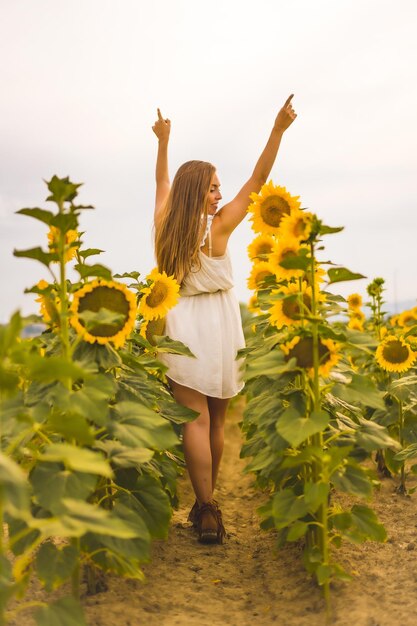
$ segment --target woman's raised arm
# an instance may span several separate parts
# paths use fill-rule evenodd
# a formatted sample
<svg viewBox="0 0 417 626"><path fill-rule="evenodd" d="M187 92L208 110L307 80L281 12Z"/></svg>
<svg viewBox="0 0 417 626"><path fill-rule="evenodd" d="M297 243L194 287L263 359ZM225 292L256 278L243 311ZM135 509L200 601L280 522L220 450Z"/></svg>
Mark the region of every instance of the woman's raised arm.
<svg viewBox="0 0 417 626"><path fill-rule="evenodd" d="M159 108L157 110L158 118L152 128L158 139L158 147L155 176L156 180L155 213L155 223L159 217L159 213L170 191L170 182L168 168L168 147L171 124L170 120L163 118Z"/></svg>
<svg viewBox="0 0 417 626"><path fill-rule="evenodd" d="M224 234L229 235L244 218L247 212L247 208L250 202L250 194L254 192L258 193L262 186L267 180L276 158L283 134L288 127L290 126L297 116L292 106L291 102L293 95L292 93L288 98L276 117L274 125L267 143L258 160L251 176L241 189L234 199L222 208L218 215L222 230Z"/></svg>

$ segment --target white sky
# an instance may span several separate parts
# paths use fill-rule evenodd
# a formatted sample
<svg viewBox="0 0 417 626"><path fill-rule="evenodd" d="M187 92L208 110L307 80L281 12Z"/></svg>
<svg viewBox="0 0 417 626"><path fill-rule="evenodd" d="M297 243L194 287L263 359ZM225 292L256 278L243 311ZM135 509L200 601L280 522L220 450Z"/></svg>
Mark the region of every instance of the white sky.
<svg viewBox="0 0 417 626"><path fill-rule="evenodd" d="M69 175L74 182L85 182L80 201L94 204L97 210L83 214L81 227L86 245L107 251L96 259L117 272L138 270L145 274L154 266L151 235L156 141L151 129L158 105L172 121L170 164L172 176L183 161L196 158L211 161L217 166L225 202L232 198L250 174L270 132L276 113L289 93L295 93L293 104L299 116L285 136L271 178L302 199L302 204L329 224L346 226L342 233L327 238L325 257L371 278L385 276L387 284L386 300L399 303L416 300L417 224L417 118L417 3L413 0L214 0L207 2L196 0L0 0L0 136L0 322L4 322L17 307L27 314L36 310L32 297L22 291L48 275L40 263L12 257L12 251L46 244L46 226L14 213L21 207L45 206L46 188L42 179ZM230 241L237 293L242 301L249 296L245 280L251 268L245 250L253 235L247 221L236 230ZM367 281L357 281L339 289L344 294L354 291L365 292Z"/></svg>

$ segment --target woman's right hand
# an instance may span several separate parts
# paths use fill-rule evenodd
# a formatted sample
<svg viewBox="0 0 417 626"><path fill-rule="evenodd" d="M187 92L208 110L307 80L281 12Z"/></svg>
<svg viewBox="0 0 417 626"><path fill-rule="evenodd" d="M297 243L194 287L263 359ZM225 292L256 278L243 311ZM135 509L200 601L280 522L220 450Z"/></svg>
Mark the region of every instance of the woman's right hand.
<svg viewBox="0 0 417 626"><path fill-rule="evenodd" d="M168 141L170 133L171 125L171 120L163 118L159 108L157 110L158 118L152 128L153 131L157 137L159 141L164 140Z"/></svg>

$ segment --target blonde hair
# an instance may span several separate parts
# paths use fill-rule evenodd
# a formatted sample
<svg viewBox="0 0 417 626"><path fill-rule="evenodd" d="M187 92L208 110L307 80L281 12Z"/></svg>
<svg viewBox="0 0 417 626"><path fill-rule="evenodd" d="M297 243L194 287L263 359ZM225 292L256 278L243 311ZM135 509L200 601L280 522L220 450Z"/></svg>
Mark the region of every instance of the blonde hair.
<svg viewBox="0 0 417 626"><path fill-rule="evenodd" d="M216 169L211 163L195 160L184 163L178 170L174 178L170 192L160 218L155 226L155 250L157 263L159 271L165 271L169 276L173 275L180 284L193 266L198 266L198 253L207 221L207 203L211 182Z"/></svg>

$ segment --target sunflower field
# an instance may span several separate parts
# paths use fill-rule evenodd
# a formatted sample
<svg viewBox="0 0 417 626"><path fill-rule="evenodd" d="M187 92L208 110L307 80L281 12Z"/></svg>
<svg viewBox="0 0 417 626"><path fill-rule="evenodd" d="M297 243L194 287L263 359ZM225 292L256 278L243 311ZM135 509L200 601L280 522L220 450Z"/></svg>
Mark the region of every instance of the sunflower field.
<svg viewBox="0 0 417 626"><path fill-rule="evenodd" d="M16 256L34 259L43 266L45 277L27 291L36 294L45 330L37 338L21 339L24 326L40 318L22 318L18 312L0 330L0 409L1 413L0 490L0 625L6 624L28 606L34 609L36 624L86 624L79 600L81 579L91 594L105 586L104 572L142 581L141 564L149 560L151 540L166 537L173 506L177 501L176 480L184 465L179 436L182 422L195 418L195 413L175 403L164 380L165 367L157 360L157 352L190 353L184 346L153 334L178 296L179 287L173 279L155 270L143 281L136 272L113 276L108 267L88 261L102 251L83 248L79 224L81 212L93 208L75 204L79 185L54 176L48 183L49 200L57 209L53 211L37 208L21 209L20 214L41 221L49 229L47 246L14 252ZM72 590L69 596L48 603L23 599L30 580L35 577L49 593L61 587ZM79 278L75 283L68 279L67 264L72 262ZM21 599L18 608L7 609L14 597Z"/></svg>
<svg viewBox="0 0 417 626"><path fill-rule="evenodd" d="M173 507L178 504L177 479L185 467L181 446L181 425L197 414L175 403L166 383L166 368L157 357L164 352L193 356L185 346L164 336L164 316L179 298L179 284L156 268L143 279L137 271L114 275L108 267L90 260L103 252L97 248L84 249L79 224L82 212L93 207L76 204L79 185L55 176L47 183L52 210L25 207L19 214L43 222L48 233L42 246L14 252L17 257L31 258L43 267L43 277L26 291L36 295L41 314L24 319L17 311L0 330L0 522L0 626L19 619L19 612L31 608L37 625L86 624L80 600L81 583L90 594L106 588L106 574L143 581L142 565L150 559L151 541L167 537ZM323 591L328 608L333 580L350 581L352 574L339 563L337 550L344 542L385 541L388 535L369 503L383 476L393 476L399 497L412 497L417 473L417 308L389 317L384 311L384 280L376 277L367 287L367 303L356 292L345 298L335 292L338 283L365 277L325 259L324 240L343 229L326 225L285 189L270 182L254 195L248 210L256 234L247 251L254 264L247 283L253 294L244 320L247 344L241 355L245 356L246 403L241 426L244 439L241 454L266 500L259 512L262 528L275 534L278 546L295 541L302 547L304 566ZM32 580L37 580L51 599L47 603L26 593ZM37 337L26 338L24 327L41 319L44 330ZM69 280L70 263L78 278Z"/></svg>
<svg viewBox="0 0 417 626"><path fill-rule="evenodd" d="M246 377L247 404L242 425L245 438L241 456L249 458L247 470L255 474L257 485L270 495L261 511L263 528L276 531L279 546L289 542L302 542L305 567L322 587L328 607L330 603L330 585L333 579L349 580L352 575L338 564L336 550L345 539L359 543L367 540L386 541L386 531L367 502L384 474L397 477L396 490L401 494L410 496L415 487L407 488L407 476L417 471L417 394L417 307L390 318L383 311L384 280L378 277L367 286L369 316L364 313L361 295L353 293L346 299L334 293L334 284L364 278L361 274L318 259L324 255L323 239L343 229L326 226L316 215L301 208L299 198L290 195L286 189L269 182L252 199L249 211L256 236L247 251L254 264L247 283L254 293L248 305L253 317L247 322ZM352 504L343 507L340 493L349 494Z"/></svg>

